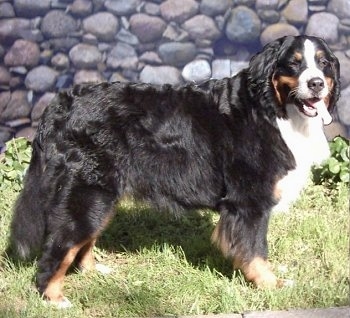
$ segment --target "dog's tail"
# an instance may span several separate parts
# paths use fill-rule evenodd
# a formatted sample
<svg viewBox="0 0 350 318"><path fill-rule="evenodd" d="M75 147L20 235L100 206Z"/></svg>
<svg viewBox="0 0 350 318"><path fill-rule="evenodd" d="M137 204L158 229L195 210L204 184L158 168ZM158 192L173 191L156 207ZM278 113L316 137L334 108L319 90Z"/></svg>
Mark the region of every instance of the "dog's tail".
<svg viewBox="0 0 350 318"><path fill-rule="evenodd" d="M45 217L44 206L42 191L40 184L43 177L44 165L43 161L44 154L36 138L33 143L32 158L24 180L24 187L18 198L14 208L14 213L11 226L11 230L10 243L8 253L12 254L14 253L22 259L26 259L33 256L37 253L41 246L45 235Z"/></svg>

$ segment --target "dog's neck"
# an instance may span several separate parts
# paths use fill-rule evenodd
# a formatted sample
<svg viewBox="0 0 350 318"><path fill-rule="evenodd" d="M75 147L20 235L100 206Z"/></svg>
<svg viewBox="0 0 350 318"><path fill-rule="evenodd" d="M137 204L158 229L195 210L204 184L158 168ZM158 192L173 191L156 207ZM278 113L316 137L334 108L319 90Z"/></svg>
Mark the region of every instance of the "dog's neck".
<svg viewBox="0 0 350 318"><path fill-rule="evenodd" d="M330 153L327 140L324 133L323 126L323 122L321 116L311 117L307 117L300 112L294 104L288 104L286 108L287 112L287 119L277 119L277 123L283 138L293 154L298 165L302 164L310 166L313 164L319 164L323 161L328 158Z"/></svg>

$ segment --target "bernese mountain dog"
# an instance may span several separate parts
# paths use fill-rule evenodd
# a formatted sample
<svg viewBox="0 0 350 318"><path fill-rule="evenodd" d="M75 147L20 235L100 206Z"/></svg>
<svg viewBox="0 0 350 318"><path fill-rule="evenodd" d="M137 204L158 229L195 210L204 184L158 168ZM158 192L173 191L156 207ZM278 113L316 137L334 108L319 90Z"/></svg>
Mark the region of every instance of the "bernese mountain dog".
<svg viewBox="0 0 350 318"><path fill-rule="evenodd" d="M59 94L46 110L39 125L33 144L32 159L24 181L24 187L16 203L13 217L10 248L23 258L39 251L37 288L47 301L63 308L72 305L63 294L63 280L68 269L75 260L83 270L95 269L92 251L98 237L114 214L116 202L126 195L133 195L136 199L145 200L160 210L169 210L179 213L188 209L207 208L219 211L220 217L211 239L233 263L234 268L240 269L247 280L260 287L277 287L285 284L272 271L267 260L268 254L267 232L270 214L275 206L283 208L296 198L303 186L313 164L322 162L329 154L328 144L322 127L332 121L330 112L339 98L339 61L322 39L309 36L286 36L268 44L252 58L248 67L231 78L213 79L199 85L189 84L178 86L120 82L79 85Z"/></svg>

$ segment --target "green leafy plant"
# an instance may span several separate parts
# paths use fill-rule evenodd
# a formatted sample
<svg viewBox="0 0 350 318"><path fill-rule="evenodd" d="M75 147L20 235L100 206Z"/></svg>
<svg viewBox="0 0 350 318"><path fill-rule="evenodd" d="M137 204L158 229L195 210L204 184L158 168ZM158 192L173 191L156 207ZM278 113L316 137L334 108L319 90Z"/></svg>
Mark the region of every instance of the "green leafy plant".
<svg viewBox="0 0 350 318"><path fill-rule="evenodd" d="M330 143L331 156L326 162L319 166L314 167L313 172L313 179L316 184L325 184L331 187L336 187L338 183L343 182L349 184L349 178L350 180L349 172L350 174L349 167L350 159L349 140L345 138L338 136L333 139Z"/></svg>
<svg viewBox="0 0 350 318"><path fill-rule="evenodd" d="M30 144L28 140L24 138L19 138L10 140L6 144L6 150L4 154L0 157L0 191L5 189L10 188L14 191L20 191L22 188L23 179L26 170L29 165L30 160L31 156L31 148Z"/></svg>

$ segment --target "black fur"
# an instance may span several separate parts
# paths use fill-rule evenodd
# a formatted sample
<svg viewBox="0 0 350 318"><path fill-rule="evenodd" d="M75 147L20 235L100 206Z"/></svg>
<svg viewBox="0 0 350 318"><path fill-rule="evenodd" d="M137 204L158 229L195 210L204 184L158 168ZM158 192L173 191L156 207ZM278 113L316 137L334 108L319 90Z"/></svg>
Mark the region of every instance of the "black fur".
<svg viewBox="0 0 350 318"><path fill-rule="evenodd" d="M226 256L234 258L239 254L242 262L248 262L255 257L267 258L267 244L266 237L270 210L276 203L274 189L276 182L295 166L293 155L283 140L276 124L277 104L271 85L270 79L274 65L286 42L284 37L268 45L261 54L254 57L249 67L234 77L220 80L211 80L201 85L189 85L177 87L168 85L158 86L145 84L105 83L94 85L79 85L68 91L60 93L44 113L33 144L33 157L25 181L24 189L17 202L12 227L12 243L22 257L26 257L34 250L42 250L39 266L38 282L39 290L44 293L48 281L56 271L69 249L92 237L102 229L116 202L127 193L150 202L158 208L179 212L195 208L211 208L221 213L221 219L218 229L221 240L227 241Z"/></svg>

